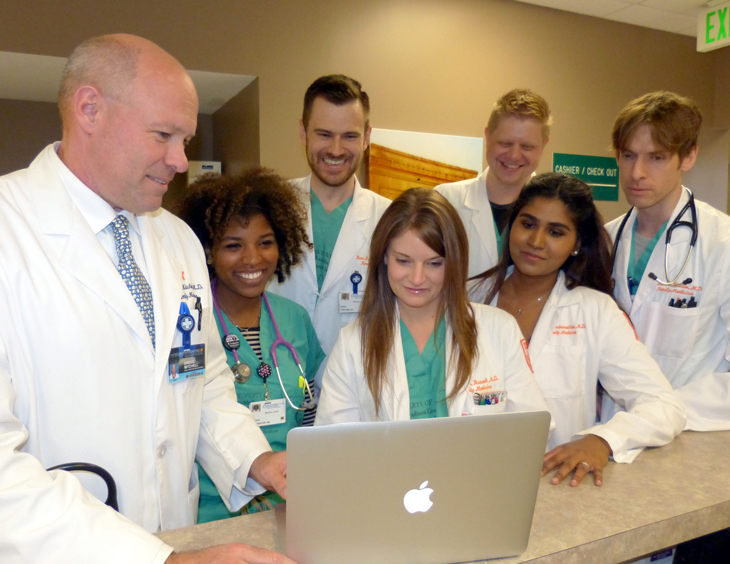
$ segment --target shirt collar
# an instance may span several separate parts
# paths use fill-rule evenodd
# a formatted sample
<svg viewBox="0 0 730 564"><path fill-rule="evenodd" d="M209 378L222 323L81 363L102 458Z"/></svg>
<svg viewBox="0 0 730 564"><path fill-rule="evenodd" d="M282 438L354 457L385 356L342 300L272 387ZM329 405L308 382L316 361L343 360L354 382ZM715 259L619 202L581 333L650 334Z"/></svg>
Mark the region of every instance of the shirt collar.
<svg viewBox="0 0 730 564"><path fill-rule="evenodd" d="M51 156L51 162L62 180L70 197L96 236L102 231L120 214L125 216L136 233L140 233L136 215L125 210L118 212L102 198L88 187L70 171L57 155L60 145L60 141L53 145Z"/></svg>

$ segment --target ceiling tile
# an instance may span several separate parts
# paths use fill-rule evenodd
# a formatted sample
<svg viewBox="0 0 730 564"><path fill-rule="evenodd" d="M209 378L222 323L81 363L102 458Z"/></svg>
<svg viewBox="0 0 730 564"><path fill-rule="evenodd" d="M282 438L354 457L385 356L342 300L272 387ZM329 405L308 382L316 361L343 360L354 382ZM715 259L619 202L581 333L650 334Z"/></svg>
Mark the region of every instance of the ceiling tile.
<svg viewBox="0 0 730 564"><path fill-rule="evenodd" d="M697 26L696 24L691 27L690 27L683 29L677 31L677 33L693 37L697 37Z"/></svg>
<svg viewBox="0 0 730 564"><path fill-rule="evenodd" d="M707 4L707 0L643 0L642 6L644 6L691 16L696 19L701 9L705 8Z"/></svg>
<svg viewBox="0 0 730 564"><path fill-rule="evenodd" d="M676 33L680 30L685 29L692 25L696 25L696 18L693 17L665 11L640 5L634 5L606 16L607 19L640 26L672 32Z"/></svg>
<svg viewBox="0 0 730 564"><path fill-rule="evenodd" d="M603 17L615 11L629 6L630 2L623 0L517 0L525 3L567 11L597 17Z"/></svg>

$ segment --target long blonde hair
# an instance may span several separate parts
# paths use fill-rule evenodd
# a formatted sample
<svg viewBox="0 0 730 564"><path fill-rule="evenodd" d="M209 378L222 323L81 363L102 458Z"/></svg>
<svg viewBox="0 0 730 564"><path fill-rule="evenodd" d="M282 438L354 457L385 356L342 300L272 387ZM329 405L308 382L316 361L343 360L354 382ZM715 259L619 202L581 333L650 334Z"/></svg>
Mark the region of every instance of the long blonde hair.
<svg viewBox="0 0 730 564"><path fill-rule="evenodd" d="M412 188L402 193L389 207L378 222L371 241L367 282L359 319L360 324L364 373L378 413L382 399L382 389L387 379L387 365L393 348L396 323L396 298L389 284L385 255L392 240L411 229L426 245L445 259L445 276L437 319L444 316L452 332L452 350L449 365L456 363L456 378L454 388L446 398L449 402L467 384L478 355L477 330L473 312L466 293L468 266L468 240L465 230L456 210L441 194L426 188Z"/></svg>

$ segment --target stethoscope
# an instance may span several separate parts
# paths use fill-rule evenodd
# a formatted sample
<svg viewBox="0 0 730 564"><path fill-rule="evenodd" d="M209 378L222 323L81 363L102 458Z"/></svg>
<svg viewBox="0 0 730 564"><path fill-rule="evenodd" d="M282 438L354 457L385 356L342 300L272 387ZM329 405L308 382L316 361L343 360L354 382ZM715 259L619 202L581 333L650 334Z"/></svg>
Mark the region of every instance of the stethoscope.
<svg viewBox="0 0 730 564"><path fill-rule="evenodd" d="M297 353L293 345L282 337L267 296L263 293L262 298L274 328L276 338L271 345L270 353L281 388L290 406L294 409L300 411L311 409L316 405L312 392L307 381ZM297 407L291 400L281 378L276 348L281 345L285 346L290 352L300 371L300 377L310 399L303 402L301 407ZM244 383L248 380L251 374L251 367L241 362L237 350L241 344L239 338L229 332L216 296L217 280L214 280L211 285L215 313L224 329L225 334L222 339L224 347L232 352L236 364L232 369L237 382Z"/></svg>
<svg viewBox="0 0 730 564"><path fill-rule="evenodd" d="M694 196L691 190L685 188L689 194L689 199L669 226L666 231L665 240L664 265L665 275L666 281L660 279L652 272L647 275L659 284L665 286L680 286L690 284L693 278L687 278L678 284L677 281L681 276L687 265L698 237L698 224ZM690 229L692 233L689 249L685 260L678 274L669 282L667 255L672 233L677 227L686 227ZM619 243L625 226L633 209L633 206L624 217L619 227L614 243L612 259L612 271L615 263ZM683 215L689 210L691 214L691 222L682 219Z"/></svg>

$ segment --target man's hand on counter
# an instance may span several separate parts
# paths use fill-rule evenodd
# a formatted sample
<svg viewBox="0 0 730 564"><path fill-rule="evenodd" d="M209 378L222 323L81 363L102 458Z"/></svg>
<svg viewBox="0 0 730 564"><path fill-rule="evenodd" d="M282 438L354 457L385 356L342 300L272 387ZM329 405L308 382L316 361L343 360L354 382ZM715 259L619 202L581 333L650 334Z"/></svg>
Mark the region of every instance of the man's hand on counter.
<svg viewBox="0 0 730 564"><path fill-rule="evenodd" d="M171 554L164 564L297 564L282 554L247 545L235 543L217 546L198 551Z"/></svg>
<svg viewBox="0 0 730 564"><path fill-rule="evenodd" d="M274 491L279 494L282 498L286 499L286 476L287 470L286 451L268 452L262 454L254 460L249 472L249 477L253 479L263 487L270 491Z"/></svg>

